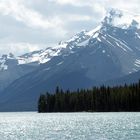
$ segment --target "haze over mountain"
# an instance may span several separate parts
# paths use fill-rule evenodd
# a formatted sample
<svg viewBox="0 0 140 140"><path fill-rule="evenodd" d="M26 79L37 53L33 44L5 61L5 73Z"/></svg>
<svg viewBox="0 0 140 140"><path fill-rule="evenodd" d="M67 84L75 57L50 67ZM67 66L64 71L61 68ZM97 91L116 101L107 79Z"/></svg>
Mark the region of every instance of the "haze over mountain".
<svg viewBox="0 0 140 140"><path fill-rule="evenodd" d="M0 81L5 84L1 87L0 104L0 110L16 111L21 110L36 110L37 101L40 94L49 91L54 91L56 86L60 86L64 89L74 90L78 88L89 88L103 84L115 85L124 84L123 80L126 79L126 83L135 82L139 79L140 61L140 16L116 9L112 9L106 16L103 20L98 27L90 31L85 30L78 33L70 39L66 41L61 41L56 47L29 53L18 57L14 57L11 53L9 56L4 55L0 60L0 72L6 76L0 77ZM13 75L9 81L8 80L9 75ZM131 82L127 77L127 76L131 76Z"/></svg>

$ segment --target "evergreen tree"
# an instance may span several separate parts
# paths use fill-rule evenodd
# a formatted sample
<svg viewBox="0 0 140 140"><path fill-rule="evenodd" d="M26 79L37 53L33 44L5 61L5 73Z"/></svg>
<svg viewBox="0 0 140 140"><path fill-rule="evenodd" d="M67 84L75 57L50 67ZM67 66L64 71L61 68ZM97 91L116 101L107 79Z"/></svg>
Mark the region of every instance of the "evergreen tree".
<svg viewBox="0 0 140 140"><path fill-rule="evenodd" d="M47 103L46 96L45 95L41 95L38 102L38 112L46 112L47 110Z"/></svg>

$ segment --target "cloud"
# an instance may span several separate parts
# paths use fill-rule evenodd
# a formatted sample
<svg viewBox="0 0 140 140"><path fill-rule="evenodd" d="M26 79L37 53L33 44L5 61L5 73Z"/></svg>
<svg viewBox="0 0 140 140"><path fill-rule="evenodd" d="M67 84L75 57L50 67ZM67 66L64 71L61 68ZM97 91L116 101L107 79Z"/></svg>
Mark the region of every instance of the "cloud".
<svg viewBox="0 0 140 140"><path fill-rule="evenodd" d="M18 55L20 55L24 53L31 52L36 50L40 50L40 49L44 48L44 44L35 44L25 43L19 42L21 43L8 43L0 44L0 55L5 54L6 51L6 54L11 53Z"/></svg>
<svg viewBox="0 0 140 140"><path fill-rule="evenodd" d="M48 1L59 3L57 4L63 5L67 5L67 4L75 6L79 7L78 6L84 7L82 6L86 7L85 6L93 7L93 10L98 12L102 12L106 9L107 10L109 8L117 8L121 9L130 10L135 12L137 12L135 11L140 12L139 4L139 0L116 0L118 1L112 0L93 0L95 1L91 0L50 0Z"/></svg>
<svg viewBox="0 0 140 140"><path fill-rule="evenodd" d="M139 0L128 0L126 3L126 0L119 0L115 1L111 0L107 0L106 3L104 3L105 6L109 8L109 7L122 9L135 11L136 12L137 7L139 10Z"/></svg>
<svg viewBox="0 0 140 140"><path fill-rule="evenodd" d="M84 0L48 0L51 2L55 2L63 5L68 4L70 4L76 6L85 6L91 4L91 0L86 1Z"/></svg>
<svg viewBox="0 0 140 140"><path fill-rule="evenodd" d="M104 1L102 0L95 0L93 3L93 0L48 0L51 2L55 2L61 5L67 5L68 4L79 7L86 7L93 8L91 9L95 12L100 12L100 13L105 11L104 6Z"/></svg>
<svg viewBox="0 0 140 140"><path fill-rule="evenodd" d="M26 7L25 6L22 0L0 0L0 13L2 13L4 15L9 15L13 17L18 21L22 22L26 25L30 27L31 27L35 28L34 27L46 29L51 28L53 28L59 25L60 23L61 25L61 21L56 17L51 18L53 19L46 19L46 17L42 15L38 12L32 9L30 9Z"/></svg>

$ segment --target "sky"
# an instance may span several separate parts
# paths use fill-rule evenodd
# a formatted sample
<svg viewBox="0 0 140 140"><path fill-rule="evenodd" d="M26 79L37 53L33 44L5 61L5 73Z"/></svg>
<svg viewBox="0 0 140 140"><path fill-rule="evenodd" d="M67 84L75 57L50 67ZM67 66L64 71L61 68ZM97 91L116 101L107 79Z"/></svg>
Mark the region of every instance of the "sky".
<svg viewBox="0 0 140 140"><path fill-rule="evenodd" d="M138 0L80 0L0 0L0 55L4 54L13 53L16 55L19 55L36 50L45 49L45 48L57 45L60 41L64 41L68 39L78 32L82 30L91 30L95 28L102 20L106 14L106 10L107 11L112 8L123 9L140 15L140 1Z"/></svg>

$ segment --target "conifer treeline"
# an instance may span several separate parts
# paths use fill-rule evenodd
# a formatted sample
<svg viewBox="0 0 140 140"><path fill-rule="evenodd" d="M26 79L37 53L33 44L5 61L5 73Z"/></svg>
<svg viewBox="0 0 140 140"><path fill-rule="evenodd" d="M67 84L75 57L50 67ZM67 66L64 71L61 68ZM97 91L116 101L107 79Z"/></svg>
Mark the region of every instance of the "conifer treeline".
<svg viewBox="0 0 140 140"><path fill-rule="evenodd" d="M45 95L41 95L38 102L38 112L75 112L88 111L99 112L128 111L140 111L140 80L139 83L130 85L111 87L107 87L103 86L99 88L98 87L94 87L93 89L82 90L78 90L74 92L71 92L68 90L64 92L63 90L58 87L56 88L56 92L53 94L46 93Z"/></svg>

